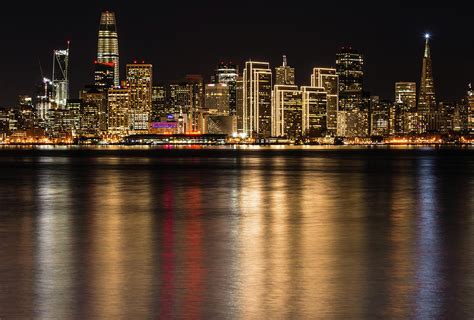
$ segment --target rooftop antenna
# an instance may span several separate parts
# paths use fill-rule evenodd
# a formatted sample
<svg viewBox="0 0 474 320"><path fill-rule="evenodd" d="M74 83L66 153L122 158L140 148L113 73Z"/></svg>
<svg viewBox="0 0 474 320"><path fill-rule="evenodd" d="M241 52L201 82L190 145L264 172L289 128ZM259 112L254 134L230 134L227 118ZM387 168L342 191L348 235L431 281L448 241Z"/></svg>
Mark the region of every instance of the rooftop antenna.
<svg viewBox="0 0 474 320"><path fill-rule="evenodd" d="M286 55L283 55L283 67L286 67L287 65L287 59Z"/></svg>

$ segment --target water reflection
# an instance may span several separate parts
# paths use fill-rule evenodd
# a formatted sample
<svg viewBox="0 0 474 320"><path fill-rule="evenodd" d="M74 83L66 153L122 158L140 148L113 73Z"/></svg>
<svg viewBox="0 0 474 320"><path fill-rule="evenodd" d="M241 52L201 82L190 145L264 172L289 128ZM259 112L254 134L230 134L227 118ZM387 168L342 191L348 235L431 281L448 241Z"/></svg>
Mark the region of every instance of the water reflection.
<svg viewBox="0 0 474 320"><path fill-rule="evenodd" d="M0 226L0 317L13 318L179 318L442 318L451 314L463 317L473 316L474 259L470 249L474 243L472 209L474 162L462 150L440 151L424 150L294 149L198 150L146 150L133 148L124 150L90 149L68 156L68 150L9 150L0 152L0 199L2 203ZM453 153L459 157L453 162Z"/></svg>

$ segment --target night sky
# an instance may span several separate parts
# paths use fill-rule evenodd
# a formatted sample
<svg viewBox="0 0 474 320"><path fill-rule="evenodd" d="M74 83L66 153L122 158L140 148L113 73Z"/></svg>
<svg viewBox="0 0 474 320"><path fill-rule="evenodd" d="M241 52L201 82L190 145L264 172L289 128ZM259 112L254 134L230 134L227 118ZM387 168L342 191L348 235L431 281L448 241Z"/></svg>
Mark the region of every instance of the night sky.
<svg viewBox="0 0 474 320"><path fill-rule="evenodd" d="M384 98L393 99L394 81L419 81L423 48L423 34L428 31L432 34L432 53L434 74L438 100L452 100L462 98L469 82L474 80L474 10L472 5L451 1L452 7L439 7L429 2L380 1L376 4L360 1L351 1L359 7L342 0L329 4L314 0L279 3L272 1L155 1L151 3L136 1L87 1L39 2L34 5L24 2L2 6L0 13L1 64L0 71L0 107L16 104L18 94L31 94L35 85L41 77L38 60L41 62L45 76L51 77L52 49L64 47L67 40L71 40L70 64L71 98L77 97L78 90L93 80L93 62L96 57L97 36L101 10L116 11L119 36L121 72L123 77L126 63L135 60L144 60L154 65L154 83L174 81L189 73L202 73L208 82L216 63L223 60L236 62L241 66L248 58L270 61L272 68L281 64L281 55L286 54L290 65L296 68L297 84L308 84L312 66L334 66L336 53L342 45L351 45L365 55L365 89Z"/></svg>

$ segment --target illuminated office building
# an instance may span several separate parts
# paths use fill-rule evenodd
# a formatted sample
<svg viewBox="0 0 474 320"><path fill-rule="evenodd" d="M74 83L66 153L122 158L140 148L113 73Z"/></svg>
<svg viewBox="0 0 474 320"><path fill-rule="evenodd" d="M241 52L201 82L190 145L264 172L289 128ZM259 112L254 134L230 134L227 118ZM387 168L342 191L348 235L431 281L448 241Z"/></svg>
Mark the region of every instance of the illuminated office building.
<svg viewBox="0 0 474 320"><path fill-rule="evenodd" d="M152 86L152 121L160 121L158 120L162 117L166 117L169 113L167 111L166 105L167 99L167 94L166 87L163 85Z"/></svg>
<svg viewBox="0 0 474 320"><path fill-rule="evenodd" d="M82 100L81 107L80 132L82 136L98 136L107 132L107 96L106 92L99 90L98 87L93 86L80 91L80 99Z"/></svg>
<svg viewBox="0 0 474 320"><path fill-rule="evenodd" d="M314 68L311 77L311 86L316 87L324 88L327 94L327 134L334 137L337 133L337 114L339 107L339 77L337 74L336 69L330 68Z"/></svg>
<svg viewBox="0 0 474 320"><path fill-rule="evenodd" d="M69 97L69 81L68 76L69 54L69 41L68 44L68 48L64 50L53 50L53 76L52 80L53 90L53 100L57 108L65 108L67 101Z"/></svg>
<svg viewBox="0 0 474 320"><path fill-rule="evenodd" d="M137 63L126 65L127 85L130 91L130 127L133 132L138 133L143 133L148 131L152 110L152 64Z"/></svg>
<svg viewBox="0 0 474 320"><path fill-rule="evenodd" d="M468 120L467 118L468 125L468 129L470 134L474 134L474 91L471 84L469 84L469 88L467 94L467 110Z"/></svg>
<svg viewBox="0 0 474 320"><path fill-rule="evenodd" d="M225 63L221 62L216 69L215 73L214 82L217 84L225 84L228 86L229 112L230 115L236 115L237 111L237 105L236 88L238 76L238 68L235 64L229 63Z"/></svg>
<svg viewBox="0 0 474 320"><path fill-rule="evenodd" d="M206 84L205 95L205 107L206 111L210 114L217 115L230 115L229 96L230 94L228 85L224 83L215 83L217 84L211 83L213 84Z"/></svg>
<svg viewBox="0 0 474 320"><path fill-rule="evenodd" d="M412 112L416 110L416 83L414 82L396 82L395 85L395 90L394 101L399 101L404 104L406 105L406 107L407 111L411 111Z"/></svg>
<svg viewBox="0 0 474 320"><path fill-rule="evenodd" d="M98 38L98 48L97 61L101 63L114 63L114 86L119 86L120 82L119 65L119 55L118 38L115 15L113 12L106 11L101 14L100 24Z"/></svg>
<svg viewBox="0 0 474 320"><path fill-rule="evenodd" d="M21 95L19 96L18 123L18 129L26 131L26 130L31 129L35 126L35 109L33 104L33 100L31 96Z"/></svg>
<svg viewBox="0 0 474 320"><path fill-rule="evenodd" d="M303 116L302 93L296 85L275 85L273 90L272 107L272 129L271 136L286 137L290 139L297 139L303 137Z"/></svg>
<svg viewBox="0 0 474 320"><path fill-rule="evenodd" d="M129 88L112 88L108 90L108 96L107 100L108 104L108 133L112 135L124 136L129 133L130 129L131 94Z"/></svg>
<svg viewBox="0 0 474 320"><path fill-rule="evenodd" d="M189 113L193 108L193 93L192 86L185 82L181 82L177 83L173 83L170 85L169 104L170 113L177 114L179 113L181 108L183 113Z"/></svg>
<svg viewBox="0 0 474 320"><path fill-rule="evenodd" d="M263 137L267 137L271 135L271 106L272 84L272 72L269 63L265 62L246 61L243 73L243 113L242 118L243 132L249 136Z"/></svg>
<svg viewBox="0 0 474 320"><path fill-rule="evenodd" d="M302 105L303 115L302 124L304 135L309 138L323 137L327 135L327 93L324 88L317 87L301 86L302 96Z"/></svg>
<svg viewBox="0 0 474 320"><path fill-rule="evenodd" d="M67 125L70 129L73 137L79 136L80 134L81 125L80 121L81 121L82 99L69 99L66 105L66 109L68 113L68 117L66 119Z"/></svg>
<svg viewBox="0 0 474 320"><path fill-rule="evenodd" d="M236 105L237 125L237 132L242 134L244 132L243 129L243 108L244 104L243 97L243 77L239 76L236 82Z"/></svg>
<svg viewBox="0 0 474 320"><path fill-rule="evenodd" d="M416 105L416 82L396 82L394 94L395 102L391 107L390 115L391 117L390 134L402 134L415 133L419 131L418 115Z"/></svg>
<svg viewBox="0 0 474 320"><path fill-rule="evenodd" d="M115 74L115 67L114 63L108 62L101 62L95 61L94 66L94 83L96 87L102 90L106 90L114 86Z"/></svg>
<svg viewBox="0 0 474 320"><path fill-rule="evenodd" d="M363 79L363 56L355 50L349 47L341 49L341 52L336 55L336 70L339 77L340 111L349 111L355 109L362 109Z"/></svg>
<svg viewBox="0 0 474 320"><path fill-rule="evenodd" d="M288 66L286 57L284 54L283 59L282 66L276 67L275 70L275 85L295 85L295 69L291 67Z"/></svg>
<svg viewBox="0 0 474 320"><path fill-rule="evenodd" d="M391 105L389 101L380 100L378 96L372 96L370 100L371 105L371 109L370 118L371 123L370 127L371 129L370 136L385 136L389 134L390 124L390 109Z"/></svg>
<svg viewBox="0 0 474 320"><path fill-rule="evenodd" d="M431 113L437 111L434 82L433 75L431 55L429 43L430 36L427 33L425 36L425 46L422 65L422 72L421 77L419 97L418 106L418 111L422 114L426 114Z"/></svg>

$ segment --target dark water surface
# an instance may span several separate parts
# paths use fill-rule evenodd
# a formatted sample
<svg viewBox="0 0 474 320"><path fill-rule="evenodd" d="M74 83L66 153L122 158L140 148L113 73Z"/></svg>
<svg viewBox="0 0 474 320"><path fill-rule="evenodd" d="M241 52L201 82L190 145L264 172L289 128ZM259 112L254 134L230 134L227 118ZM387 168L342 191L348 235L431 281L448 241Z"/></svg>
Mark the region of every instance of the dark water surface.
<svg viewBox="0 0 474 320"><path fill-rule="evenodd" d="M270 148L240 149L58 148L19 149L4 147L0 152L0 319L149 319L154 318L257 319L310 318L333 319L382 318L474 318L474 149L397 148Z"/></svg>

